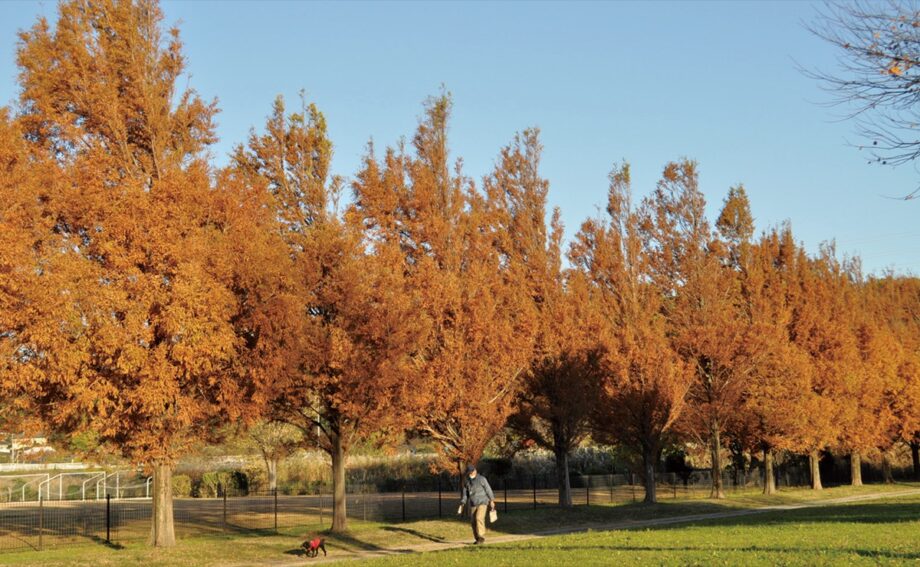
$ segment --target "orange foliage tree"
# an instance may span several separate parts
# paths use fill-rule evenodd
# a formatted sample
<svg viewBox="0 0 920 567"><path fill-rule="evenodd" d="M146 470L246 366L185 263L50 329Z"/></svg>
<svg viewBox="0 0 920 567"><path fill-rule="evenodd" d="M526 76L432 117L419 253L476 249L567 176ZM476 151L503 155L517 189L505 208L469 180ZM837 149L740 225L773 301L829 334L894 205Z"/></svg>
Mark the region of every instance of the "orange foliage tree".
<svg viewBox="0 0 920 567"><path fill-rule="evenodd" d="M808 356L790 337L794 305L792 300L795 283L796 263L801 259L789 225L767 232L752 246L748 247L740 259L743 309L748 325L752 351L757 352L757 361L746 380L740 412L748 437L741 446L753 452L762 452L764 467L764 494L772 494L776 490L774 472L774 452L778 450L802 451L802 440L809 426L808 413L811 390L811 364Z"/></svg>
<svg viewBox="0 0 920 567"><path fill-rule="evenodd" d="M596 334L590 332L597 329L588 299L587 287L582 279L568 279L556 291L547 296L540 306L542 335L539 340L540 348L525 380L516 403L516 412L511 416L509 425L518 433L542 448L553 452L555 464L560 506L572 507L572 499L568 457L591 432L591 418L599 401L597 394L602 351Z"/></svg>
<svg viewBox="0 0 920 567"><path fill-rule="evenodd" d="M589 419L597 399L594 391L599 350L595 335L591 334L589 305L584 289L568 282L561 261L562 228L558 210L554 211L549 235L545 223L545 201L548 184L537 175L541 147L535 130L527 130L510 146L502 151L501 164L486 184L487 191L496 202L501 202L510 215L506 215L507 225L500 230L508 242L506 253L523 267L533 303L538 315L533 359L516 403L517 410L510 420L511 427L527 439L554 453L560 506L572 506L568 459L571 453L588 435L590 427Z"/></svg>
<svg viewBox="0 0 920 567"><path fill-rule="evenodd" d="M914 479L920 479L920 279L913 277L896 277L890 274L873 282L880 299L877 317L887 325L900 347L901 358L898 362L898 374L895 389L889 393L889 405L894 417L894 426L893 437L908 444L911 450Z"/></svg>
<svg viewBox="0 0 920 567"><path fill-rule="evenodd" d="M845 410L837 417L842 421L838 446L850 453L851 471L851 484L862 485L861 464L862 455L880 448L887 451L895 440L896 416L891 402L893 393L897 391L899 378L898 369L902 357L901 348L890 328L880 314L883 303L877 289L864 280L858 261L852 261L846 266L847 285L845 289L852 333L854 337L856 355L851 372L847 374L842 384L843 399L840 404Z"/></svg>
<svg viewBox="0 0 920 567"><path fill-rule="evenodd" d="M379 164L372 148L354 186L356 211L375 239L400 246L418 308L416 317L425 321L427 332L414 358L415 371L406 384L407 415L413 416L413 430L437 442L446 461L460 468L479 459L490 440L503 427L514 408L514 400L531 359L535 320L532 296L522 267L508 248L503 230L511 213L500 203L489 199L463 176L458 162L452 173L446 136L451 104L446 94L429 100L413 140L414 156L402 149L388 149Z"/></svg>
<svg viewBox="0 0 920 567"><path fill-rule="evenodd" d="M799 252L791 336L794 343L808 353L812 369L811 396L807 399L809 424L802 442L809 455L812 489L822 489L819 465L821 451L835 445L841 437L841 427L845 421L840 413L852 411L850 407L844 405L843 386L847 372L851 372L857 362L856 344L848 318L851 307L846 304L844 289L848 284L841 265L834 257L833 247L823 246L818 257L808 258L803 251Z"/></svg>
<svg viewBox="0 0 920 567"><path fill-rule="evenodd" d="M814 367L812 422L810 436L813 488L821 487L817 466L818 451L826 446L850 454L851 480L854 485L862 485L861 456L863 452L877 448L892 424L893 417L885 402L885 390L891 388L896 375L898 356L895 343L873 317L857 259L841 261L836 257L834 245L823 245L820 255L804 271L803 290L795 332L797 340L811 356Z"/></svg>
<svg viewBox="0 0 920 567"><path fill-rule="evenodd" d="M394 246L366 239L356 215L339 215L335 208L341 183L328 175L332 146L327 137L324 116L312 105L304 105L300 112L286 115L282 99L277 99L263 135L252 134L247 148L237 149L234 168L272 197L272 209L277 220L275 230L282 235L284 251L294 259L287 277L299 294L286 333L275 335L284 357L263 393L270 416L301 428L306 441L330 454L333 472L333 531L346 530L345 469L348 448L357 440L379 434L404 419L399 403L417 331L415 306L405 284L403 260Z"/></svg>
<svg viewBox="0 0 920 567"><path fill-rule="evenodd" d="M23 393L51 430L63 432L90 430L133 461L148 464L155 474L151 543L164 546L173 544L171 473L174 462L193 441L209 437L219 424L252 415L253 376L238 361L246 346L235 323L242 310L233 242L252 239L240 231L257 223L233 222L257 211L235 185L214 188L206 151L214 139L212 120L216 109L189 90L177 92L176 83L185 66L176 29L163 38L159 7L152 2L62 2L54 29L44 18L20 36L18 56L21 86L19 126L38 162L50 164L61 183L50 184L41 200L46 242L57 242L57 248L31 247L45 256L25 258L38 279L18 300L32 310L14 335L19 358L13 373Z"/></svg>
<svg viewBox="0 0 920 567"><path fill-rule="evenodd" d="M671 345L663 315L664 296L660 288L651 284L652 252L643 241L639 225L642 216L632 207L629 167L624 165L611 173L607 210L610 219L606 222L589 220L583 224L570 250L570 257L577 273L576 281L584 280L588 288L588 300L596 310L598 336L603 349L596 403L593 419L598 438L625 445L642 458L646 502L656 502L656 468L663 448L672 435L673 426L683 410L693 374Z"/></svg>
<svg viewBox="0 0 920 567"><path fill-rule="evenodd" d="M605 218L584 222L569 251L570 270L562 267L559 211L546 223L548 184L539 171L542 150L537 129L524 130L505 148L479 188L451 158L448 145L449 95L429 99L410 146L389 147L379 160L372 145L353 184L354 202L339 210L343 181L329 174L333 150L323 115L311 104L289 114L279 97L262 132L238 147L229 166L218 170L209 163L216 106L177 86L185 65L177 29L164 30L156 0L65 0L53 25L43 18L20 36L17 58L21 91L17 113L0 108L0 426L20 427L33 415L55 435L92 434L124 457L150 467L155 477L151 542L159 547L174 544L171 477L174 463L193 442L266 419L291 424L279 434L283 452L295 439L328 452L332 466L335 532L346 529L345 472L347 454L357 439L385 442L407 431L433 439L451 468L475 462L513 414L512 425L555 453L560 504L571 505L567 457L592 428L596 439L623 444L642 458L647 501L655 502L655 469L666 444L687 433L709 446L714 497L722 498L722 451L727 436L736 453L763 452L766 494L772 492L774 451L808 452L814 488L821 488L818 460L823 450L850 453L853 484L861 484L861 457L904 441L912 448L915 474L920 474L920 279L863 277L858 259L839 260L831 244L813 258L795 243L788 225L768 232L755 242L753 217L743 187L732 188L714 225L709 224L694 162L668 163L654 192L634 208L627 165L611 173Z"/></svg>
<svg viewBox="0 0 920 567"><path fill-rule="evenodd" d="M740 313L737 270L732 266L726 246L713 232L705 216L705 200L699 189L696 164L689 161L668 164L656 189L646 200L639 230L649 250L650 277L664 298L664 310L670 326L669 333L676 349L693 370L695 378L690 390L683 421L688 432L708 444L711 457L712 497L724 498L722 475L722 434L728 422L735 417L743 389L744 380L752 365L744 326Z"/></svg>
<svg viewBox="0 0 920 567"><path fill-rule="evenodd" d="M524 280L538 318L532 361L524 378L509 425L521 435L554 454L560 506L572 506L568 461L569 455L588 434L590 416L596 397L592 390L596 366L596 338L590 336L586 323L586 298L567 289L561 261L562 228L558 210L554 211L549 231L546 225L546 197L549 184L539 176L539 163L542 149L537 129L528 129L516 137L513 143L501 151L500 160L492 175L485 180L485 191L490 203L496 208L500 220L496 232L502 253L523 272Z"/></svg>

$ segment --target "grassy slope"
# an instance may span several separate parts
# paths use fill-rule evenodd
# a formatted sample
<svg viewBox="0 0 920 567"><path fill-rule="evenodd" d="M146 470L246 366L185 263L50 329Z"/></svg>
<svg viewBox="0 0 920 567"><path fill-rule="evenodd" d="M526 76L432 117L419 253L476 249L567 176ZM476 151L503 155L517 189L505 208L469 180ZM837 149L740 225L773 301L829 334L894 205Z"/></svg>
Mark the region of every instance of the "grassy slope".
<svg viewBox="0 0 920 567"><path fill-rule="evenodd" d="M749 567L760 565L865 565L914 563L920 560L920 497L909 497L891 501L873 501L783 512L774 512L725 520L716 520L690 526L673 526L641 530L596 532L551 537L516 543L471 547L432 554L395 557L363 563L366 567L440 565L551 565L564 564L587 565L742 565Z"/></svg>
<svg viewBox="0 0 920 567"><path fill-rule="evenodd" d="M613 561L626 564L670 562L676 564L719 562L767 564L795 562L802 564L829 563L854 559L905 560L917 556L919 544L912 544L920 524L903 523L920 517L920 498L885 503L875 502L723 520L715 527L675 527L638 531L600 532L556 537L502 545L438 552L437 563L549 564L560 563L609 564ZM14 565L83 565L97 567L113 565L207 565L284 563L296 561L296 549L306 534L290 532L279 535L194 538L182 540L174 550L153 550L137 543L118 550L92 544L32 552L0 554L0 563ZM554 528L585 526L711 512L773 504L783 504L918 487L914 485L876 486L857 488L843 487L815 493L807 490L786 491L769 499L753 493L736 494L724 502L668 500L656 506L630 505L581 507L570 510L547 508L503 514L493 534L526 534ZM339 556L362 550L395 549L438 541L466 541L471 537L465 521L451 520L410 522L392 525L354 522L348 536L328 536L329 553ZM387 559L381 565L428 565L436 556L422 555ZM821 555L820 548L827 548L826 555Z"/></svg>

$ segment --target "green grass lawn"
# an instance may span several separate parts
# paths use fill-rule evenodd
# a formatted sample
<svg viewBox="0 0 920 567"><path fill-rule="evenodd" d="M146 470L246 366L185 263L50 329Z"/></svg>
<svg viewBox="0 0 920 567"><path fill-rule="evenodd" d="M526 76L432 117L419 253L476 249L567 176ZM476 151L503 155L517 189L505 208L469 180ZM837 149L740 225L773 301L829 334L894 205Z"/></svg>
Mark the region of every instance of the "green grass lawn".
<svg viewBox="0 0 920 567"><path fill-rule="evenodd" d="M801 565L869 565L917 563L920 556L920 496L781 512L774 512L697 524L646 529L583 533L529 540L524 542L470 547L424 555L409 555L369 561L367 567L439 565L649 565Z"/></svg>
<svg viewBox="0 0 920 567"><path fill-rule="evenodd" d="M437 552L396 556L369 561L370 565L490 564L501 565L583 564L587 565L692 564L801 564L893 563L920 560L920 496L799 510L772 512L708 522L645 529L591 532ZM36 551L0 554L0 564L57 566L172 565L277 565L303 563L296 550L306 534L291 531L277 535L228 535L182 539L175 548L167 550L149 549L138 541L117 549L94 543ZM789 490L768 498L751 492L733 494L726 501L666 500L653 507L640 504L582 506L567 511L549 507L503 514L490 535L494 538L562 528L586 527L754 507L919 488L915 483L890 486L840 487L816 493L808 490ZM471 538L467 522L456 519L385 524L353 522L347 536L326 536L330 556L348 556L361 551L399 550L437 542L467 541Z"/></svg>

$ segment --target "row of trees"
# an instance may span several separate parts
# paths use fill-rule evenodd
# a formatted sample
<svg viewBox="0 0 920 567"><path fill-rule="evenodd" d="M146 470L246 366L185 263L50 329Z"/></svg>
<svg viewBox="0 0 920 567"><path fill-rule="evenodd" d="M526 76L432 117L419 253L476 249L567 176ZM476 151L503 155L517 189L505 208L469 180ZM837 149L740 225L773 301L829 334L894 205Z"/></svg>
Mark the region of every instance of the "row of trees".
<svg viewBox="0 0 920 567"><path fill-rule="evenodd" d="M152 469L154 477L153 545L173 544L171 476L174 463L196 441L213 438L229 424L284 423L283 430L261 424L253 436L295 438L331 455L334 487L333 530L345 530L345 459L356 441L387 444L415 435L434 441L452 471L478 460L491 440L507 426L554 451L559 466L561 504L569 503L566 455L587 437L631 448L644 464L647 501L655 502L654 473L664 447L689 441L710 446L715 497L721 497L722 449L729 443L763 455L768 468L777 449L812 454L817 489L817 452L829 447L852 454L856 483L860 455L917 440L919 281L909 278L864 279L857 260L838 260L831 246L809 256L784 225L756 238L745 190L732 189L714 226L707 220L694 162L669 163L653 193L634 204L628 164L617 165L611 175L606 214L584 222L564 254L558 210L547 216L548 183L539 174L541 147L537 130L525 130L500 152L492 171L476 184L448 152L449 96L429 99L411 142L380 150L371 145L350 186L330 172L332 148L322 112L304 101L293 114L279 97L264 127L235 149L227 166L217 167L212 158L216 105L176 86L185 66L177 30L162 31L160 10L153 0L62 3L54 27L43 19L19 36L19 108L0 112L0 411L10 427L33 421L58 434L89 434L107 447Z"/></svg>

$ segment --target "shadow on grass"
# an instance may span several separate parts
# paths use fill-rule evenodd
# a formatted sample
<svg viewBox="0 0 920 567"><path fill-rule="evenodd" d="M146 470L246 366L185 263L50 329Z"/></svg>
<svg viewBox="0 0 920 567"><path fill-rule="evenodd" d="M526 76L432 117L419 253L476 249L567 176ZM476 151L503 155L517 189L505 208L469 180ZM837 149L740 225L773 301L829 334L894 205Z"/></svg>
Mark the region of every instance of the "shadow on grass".
<svg viewBox="0 0 920 567"><path fill-rule="evenodd" d="M330 544L337 547L349 549L356 549L364 551L376 551L385 550L386 548L377 545L360 539L349 533L334 533L329 530L322 532L328 546Z"/></svg>
<svg viewBox="0 0 920 567"><path fill-rule="evenodd" d="M555 530L575 529L601 524L611 524L637 522L668 518L741 511L745 508L706 501L699 502L684 502L649 504L643 503L630 503L618 505L602 505L580 506L570 508L554 507L544 507L533 510L513 510L499 516L499 522L489 527L493 532L515 535L535 534Z"/></svg>
<svg viewBox="0 0 920 567"><path fill-rule="evenodd" d="M445 537L425 533L419 530L402 527L392 526L384 526L382 530L389 532L403 533L422 539L437 543L442 543L447 541Z"/></svg>
<svg viewBox="0 0 920 567"><path fill-rule="evenodd" d="M94 535L88 537L93 542L99 544L110 549L117 550L121 550L125 548L122 544L108 540L104 538Z"/></svg>
<svg viewBox="0 0 920 567"><path fill-rule="evenodd" d="M517 510L501 515L498 523L490 527L490 532L496 535L561 535L569 531L580 531L585 529L606 530L627 530L633 527L655 531L678 530L689 526L777 526L806 523L824 524L843 523L870 525L892 524L916 521L920 516L920 501L861 502L823 505L819 502L801 502L812 507L798 509L769 511L759 510L759 506L749 508L712 501L690 502L664 502L656 504L632 503L614 506L581 506L574 508L545 507L537 510ZM437 527L428 528L424 524L415 526L390 526L382 529L395 533L403 533L432 542L444 542L449 541ZM920 559L920 553L857 549L839 551L873 557L888 558L906 561ZM753 551L793 552L795 548L748 548ZM609 546L597 548L628 551L633 548ZM671 523L649 526L648 522L660 519ZM733 516L706 518L711 514L738 514ZM671 548L663 547L652 551L666 551ZM679 521L683 517L693 517L686 521ZM521 549L512 545L511 549Z"/></svg>
<svg viewBox="0 0 920 567"><path fill-rule="evenodd" d="M647 552L654 553L677 552L701 552L709 555L714 552L733 553L751 553L800 554L827 552L825 548L780 547L754 546L736 547L726 546L722 547L704 546L658 546L572 545L557 548L561 551L614 552ZM899 552L883 550L872 550L857 548L836 548L832 551L844 554L850 553L869 558L880 558L900 560L920 560L920 552ZM542 550L542 548L516 545L504 545L500 547L488 547L489 552L521 553L525 551Z"/></svg>
<svg viewBox="0 0 920 567"><path fill-rule="evenodd" d="M307 557L305 549L302 547L298 547L298 548L285 551L284 550L284 554L287 555L297 557Z"/></svg>

